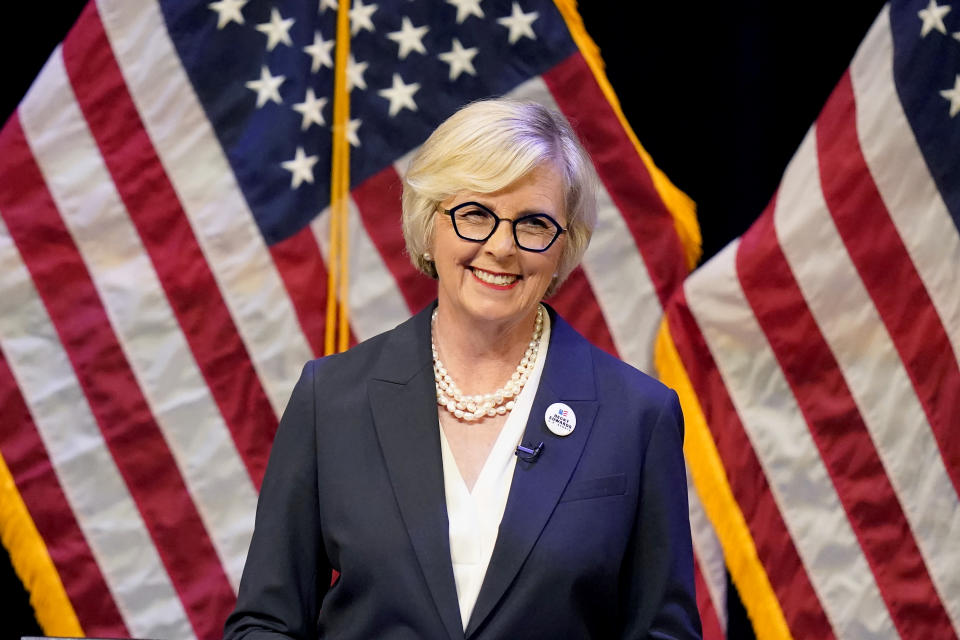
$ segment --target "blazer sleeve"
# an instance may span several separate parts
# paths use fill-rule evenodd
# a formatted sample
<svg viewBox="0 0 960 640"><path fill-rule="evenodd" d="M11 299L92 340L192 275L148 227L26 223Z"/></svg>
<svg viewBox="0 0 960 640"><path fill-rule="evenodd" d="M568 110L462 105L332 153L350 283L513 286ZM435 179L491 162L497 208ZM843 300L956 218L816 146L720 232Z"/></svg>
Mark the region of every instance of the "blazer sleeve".
<svg viewBox="0 0 960 640"><path fill-rule="evenodd" d="M692 545L689 520L685 469L682 449L683 437L683 419L676 393L670 391L655 422L642 462L640 500L628 553L621 570L621 611L625 613L624 638L634 639L681 640L701 638L701 627L694 590Z"/></svg>
<svg viewBox="0 0 960 640"><path fill-rule="evenodd" d="M225 639L316 638L319 604L330 585L331 568L322 544L317 477L317 432L315 422L315 372L320 362L314 361L305 366L281 420L270 456L259 498L254 532L241 581L236 608L225 624Z"/></svg>

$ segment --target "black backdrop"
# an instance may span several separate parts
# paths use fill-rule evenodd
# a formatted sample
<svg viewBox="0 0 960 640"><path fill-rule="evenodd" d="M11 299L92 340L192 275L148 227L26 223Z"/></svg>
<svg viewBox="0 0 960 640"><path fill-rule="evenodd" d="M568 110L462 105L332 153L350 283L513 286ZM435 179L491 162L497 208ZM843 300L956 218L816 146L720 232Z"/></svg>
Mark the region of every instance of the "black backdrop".
<svg viewBox="0 0 960 640"><path fill-rule="evenodd" d="M645 2L581 0L580 13L606 61L608 76L637 135L657 163L675 183L697 202L706 260L746 229L772 197L784 168L882 5L882 0L780 2L765 0L733 0L726 2ZM45 3L29 1L6 7L0 27L0 60L6 61L0 91L0 120L6 121L51 52L75 20L86 2L75 0ZM0 598L5 612L0 638L40 632L20 583L11 570L7 553L0 553ZM737 599L731 598L729 637L733 640L754 637Z"/></svg>

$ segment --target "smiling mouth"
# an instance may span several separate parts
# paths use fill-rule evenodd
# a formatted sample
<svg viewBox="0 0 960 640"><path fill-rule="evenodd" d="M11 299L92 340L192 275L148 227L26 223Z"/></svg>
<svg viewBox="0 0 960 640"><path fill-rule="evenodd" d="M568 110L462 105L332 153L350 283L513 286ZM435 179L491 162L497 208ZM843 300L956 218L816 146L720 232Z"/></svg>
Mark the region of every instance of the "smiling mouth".
<svg viewBox="0 0 960 640"><path fill-rule="evenodd" d="M484 283L498 287L509 287L513 285L519 280L519 276L515 274L489 272L475 267L470 267L472 274L479 280Z"/></svg>

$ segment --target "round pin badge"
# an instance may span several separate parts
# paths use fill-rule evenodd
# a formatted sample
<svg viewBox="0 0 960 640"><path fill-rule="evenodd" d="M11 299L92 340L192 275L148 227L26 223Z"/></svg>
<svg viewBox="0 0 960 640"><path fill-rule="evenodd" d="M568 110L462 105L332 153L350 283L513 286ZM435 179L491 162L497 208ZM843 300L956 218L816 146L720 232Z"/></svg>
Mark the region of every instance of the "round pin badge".
<svg viewBox="0 0 960 640"><path fill-rule="evenodd" d="M556 435L563 437L572 433L576 425L576 416L572 409L567 405L563 403L553 403L547 408L544 418L547 426L550 431Z"/></svg>

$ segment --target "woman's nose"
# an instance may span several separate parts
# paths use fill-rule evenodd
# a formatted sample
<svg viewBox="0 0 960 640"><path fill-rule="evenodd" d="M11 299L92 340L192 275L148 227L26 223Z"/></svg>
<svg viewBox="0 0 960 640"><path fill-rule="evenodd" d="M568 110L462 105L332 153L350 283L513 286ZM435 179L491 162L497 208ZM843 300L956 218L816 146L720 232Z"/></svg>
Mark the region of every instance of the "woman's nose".
<svg viewBox="0 0 960 640"><path fill-rule="evenodd" d="M517 251L515 241L512 230L512 221L507 219L502 219L498 225L493 235L486 241L485 246L487 250L500 255L511 255Z"/></svg>

